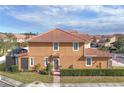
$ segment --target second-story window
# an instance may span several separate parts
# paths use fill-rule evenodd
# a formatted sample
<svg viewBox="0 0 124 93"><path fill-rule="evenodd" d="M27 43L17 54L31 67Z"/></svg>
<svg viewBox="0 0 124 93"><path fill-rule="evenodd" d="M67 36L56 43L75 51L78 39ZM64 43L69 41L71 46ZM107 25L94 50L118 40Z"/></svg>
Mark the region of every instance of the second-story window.
<svg viewBox="0 0 124 93"><path fill-rule="evenodd" d="M59 43L55 42L53 44L53 51L59 51Z"/></svg>
<svg viewBox="0 0 124 93"><path fill-rule="evenodd" d="M73 42L73 51L78 51L79 49L79 43L77 42Z"/></svg>

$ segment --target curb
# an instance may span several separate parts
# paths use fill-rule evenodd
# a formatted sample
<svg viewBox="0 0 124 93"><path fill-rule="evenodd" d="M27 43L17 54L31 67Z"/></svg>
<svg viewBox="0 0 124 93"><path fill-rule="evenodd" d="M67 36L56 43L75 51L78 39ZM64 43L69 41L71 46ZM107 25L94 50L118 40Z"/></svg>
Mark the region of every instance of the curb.
<svg viewBox="0 0 124 93"><path fill-rule="evenodd" d="M1 81L14 87L18 87L23 85L23 83L19 81L17 81L13 79L9 78L5 76L1 76L0 74L0 81Z"/></svg>

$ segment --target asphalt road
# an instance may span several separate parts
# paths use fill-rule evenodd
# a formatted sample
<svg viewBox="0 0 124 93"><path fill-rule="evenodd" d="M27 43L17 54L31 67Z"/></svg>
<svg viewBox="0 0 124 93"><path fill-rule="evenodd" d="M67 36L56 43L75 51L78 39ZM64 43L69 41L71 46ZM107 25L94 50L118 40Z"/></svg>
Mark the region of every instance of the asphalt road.
<svg viewBox="0 0 124 93"><path fill-rule="evenodd" d="M0 87L12 87L12 86L8 84L1 81L0 82Z"/></svg>

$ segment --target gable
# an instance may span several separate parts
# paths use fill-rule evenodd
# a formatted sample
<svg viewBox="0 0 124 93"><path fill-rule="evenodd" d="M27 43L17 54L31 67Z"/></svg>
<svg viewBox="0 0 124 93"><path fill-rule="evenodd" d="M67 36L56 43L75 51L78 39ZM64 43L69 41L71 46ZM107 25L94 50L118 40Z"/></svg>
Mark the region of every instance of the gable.
<svg viewBox="0 0 124 93"><path fill-rule="evenodd" d="M48 33L41 34L30 39L29 42L83 42L85 41L77 36L71 34L65 31L58 29L54 29L47 32Z"/></svg>

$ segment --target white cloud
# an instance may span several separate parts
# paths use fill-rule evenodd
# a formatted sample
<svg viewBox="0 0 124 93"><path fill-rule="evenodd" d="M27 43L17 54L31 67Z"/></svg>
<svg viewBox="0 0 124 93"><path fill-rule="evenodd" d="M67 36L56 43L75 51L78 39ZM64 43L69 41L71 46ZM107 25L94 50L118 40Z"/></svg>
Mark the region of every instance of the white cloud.
<svg viewBox="0 0 124 93"><path fill-rule="evenodd" d="M48 14L53 15L62 14L66 14L72 12L85 11L83 10L90 11L88 10L95 12L100 14L98 15L113 15L111 16L115 15L113 16L119 16L124 14L124 8L123 8L119 6L114 6L110 7L106 6L97 6L99 5L95 6L83 6L77 5L79 6L72 5L74 6L71 5L69 6L38 6L36 7L43 9L41 8L45 9L45 13Z"/></svg>
<svg viewBox="0 0 124 93"><path fill-rule="evenodd" d="M123 32L124 34L124 25L123 27L124 23L124 17L115 18L115 16L110 16L112 17L106 17L100 18L89 20L74 21L64 22L56 22L56 25L59 27L64 27L62 26L67 27L64 29L69 29L71 28L76 30L85 31L86 33L91 32L97 33L101 33L106 34L104 33L108 34L106 33L113 33L111 32L116 33L117 31L117 33L121 32L121 33Z"/></svg>
<svg viewBox="0 0 124 93"><path fill-rule="evenodd" d="M124 8L123 8L119 6L115 8L113 7L99 6L91 6L89 7L88 8L88 9L96 12L104 15L108 14L114 16L112 15L119 16L124 14Z"/></svg>
<svg viewBox="0 0 124 93"><path fill-rule="evenodd" d="M26 14L21 13L11 12L6 14L10 15L8 16L13 16L15 18L19 20L25 21L34 22L40 23L41 22L43 18L42 17L37 15L38 14L30 13L24 13Z"/></svg>
<svg viewBox="0 0 124 93"><path fill-rule="evenodd" d="M108 34L110 31L108 30L123 30L124 20L124 8L123 8L119 6L27 6L28 9L33 9L36 11L31 12L27 10L23 11L17 11L15 6L15 9L13 9L14 5L13 7L7 6L3 7L0 7L0 11L4 10L4 9L8 10L6 14L15 18L22 21L35 23L36 24L48 26L62 26L62 25L74 28L81 30L90 31L108 31ZM91 11L97 14L98 16L91 19L83 19L79 17L84 15L78 15L77 12L84 13L86 13L83 11L87 11L91 12ZM76 15L74 15L70 14L72 13ZM79 28L76 28L77 27Z"/></svg>

